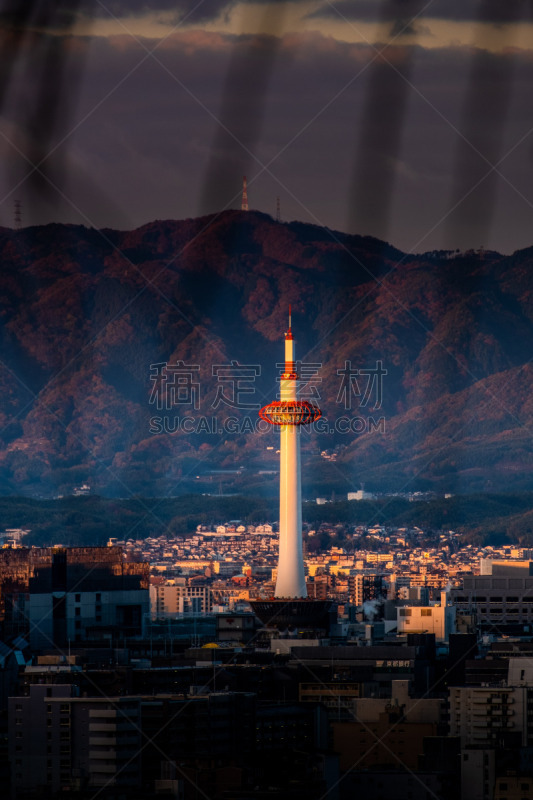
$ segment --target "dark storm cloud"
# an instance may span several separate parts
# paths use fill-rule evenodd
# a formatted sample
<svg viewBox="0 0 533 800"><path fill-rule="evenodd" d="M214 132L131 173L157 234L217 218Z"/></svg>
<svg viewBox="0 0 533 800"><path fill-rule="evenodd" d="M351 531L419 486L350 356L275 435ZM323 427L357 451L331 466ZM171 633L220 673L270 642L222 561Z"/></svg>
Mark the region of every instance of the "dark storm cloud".
<svg viewBox="0 0 533 800"><path fill-rule="evenodd" d="M171 12L177 21L185 18L187 24L196 24L211 21L228 12L238 0L48 0L0 0L0 27L20 31L26 30L30 25L41 30L58 30L67 31L80 20L119 18L164 12Z"/></svg>
<svg viewBox="0 0 533 800"><path fill-rule="evenodd" d="M482 16L486 22L498 25L532 17L533 0L433 0L426 3L420 17L456 21L470 21L477 20ZM399 16L407 18L413 17L420 12L419 3L415 0L387 0L383 2L376 0L338 0L332 3L326 3L309 16L316 18L332 18L338 20L343 17L353 21L375 22L379 20L393 23Z"/></svg>
<svg viewBox="0 0 533 800"><path fill-rule="evenodd" d="M26 0L22 2L18 0L0 0L0 28L21 34L27 33L30 28L45 29L51 28L68 29L76 22L80 15L89 12L92 8L96 0L38 0Z"/></svg>

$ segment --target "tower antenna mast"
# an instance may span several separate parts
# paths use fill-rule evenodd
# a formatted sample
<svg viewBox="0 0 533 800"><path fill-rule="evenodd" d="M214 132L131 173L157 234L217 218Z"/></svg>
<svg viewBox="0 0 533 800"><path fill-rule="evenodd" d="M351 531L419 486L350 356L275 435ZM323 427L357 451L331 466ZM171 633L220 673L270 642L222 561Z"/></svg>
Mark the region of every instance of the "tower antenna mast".
<svg viewBox="0 0 533 800"><path fill-rule="evenodd" d="M21 200L14 200L14 229L20 229L22 221L22 217Z"/></svg>
<svg viewBox="0 0 533 800"><path fill-rule="evenodd" d="M246 176L243 176L243 185L242 194L241 211L247 211L249 210L247 190L247 180Z"/></svg>

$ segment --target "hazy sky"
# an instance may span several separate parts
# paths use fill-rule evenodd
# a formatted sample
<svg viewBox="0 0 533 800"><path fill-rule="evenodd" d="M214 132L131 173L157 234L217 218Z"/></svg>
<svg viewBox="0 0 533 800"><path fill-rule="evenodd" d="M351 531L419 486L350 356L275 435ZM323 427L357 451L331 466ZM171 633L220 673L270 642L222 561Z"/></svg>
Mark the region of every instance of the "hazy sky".
<svg viewBox="0 0 533 800"><path fill-rule="evenodd" d="M21 200L24 225L57 220L102 227L132 228L154 219L185 218L240 205L242 175L248 176L250 206L274 215L278 196L283 220L299 219L346 231L378 236L405 250L491 248L509 252L533 243L533 2L525 0L285 0L258 2L243 0L25 0L0 0L2 61L0 68L0 224L13 225L13 200Z"/></svg>

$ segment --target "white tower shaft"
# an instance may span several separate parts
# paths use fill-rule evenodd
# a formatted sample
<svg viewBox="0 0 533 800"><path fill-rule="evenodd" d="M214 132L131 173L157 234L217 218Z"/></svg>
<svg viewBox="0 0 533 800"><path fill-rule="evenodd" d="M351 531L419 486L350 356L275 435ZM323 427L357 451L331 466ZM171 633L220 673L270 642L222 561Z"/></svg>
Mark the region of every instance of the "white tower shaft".
<svg viewBox="0 0 533 800"><path fill-rule="evenodd" d="M280 509L279 532L279 554L275 596L279 598L307 598L302 543L301 492L300 459L300 426L293 424L281 425L280 436ZM280 400L286 402L297 401L297 379L294 360L294 342L290 328L285 338L285 371L281 379Z"/></svg>

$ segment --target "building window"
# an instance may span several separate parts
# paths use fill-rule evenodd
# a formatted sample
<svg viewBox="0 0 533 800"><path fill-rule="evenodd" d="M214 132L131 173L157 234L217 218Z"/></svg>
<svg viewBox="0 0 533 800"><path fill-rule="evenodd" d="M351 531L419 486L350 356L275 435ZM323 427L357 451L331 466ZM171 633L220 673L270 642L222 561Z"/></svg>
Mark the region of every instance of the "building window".
<svg viewBox="0 0 533 800"><path fill-rule="evenodd" d="M412 609L408 608L400 608L400 616L405 617L412 616Z"/></svg>
<svg viewBox="0 0 533 800"><path fill-rule="evenodd" d="M432 616L432 609L428 608L426 609L422 608L421 611L421 616L426 616L424 617Z"/></svg>
<svg viewBox="0 0 533 800"><path fill-rule="evenodd" d="M75 610L75 616L81 616L81 609L80 607L76 607Z"/></svg>

